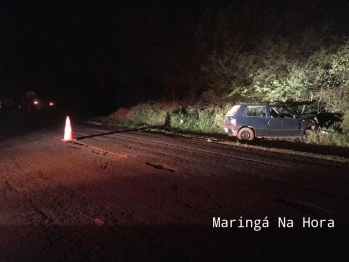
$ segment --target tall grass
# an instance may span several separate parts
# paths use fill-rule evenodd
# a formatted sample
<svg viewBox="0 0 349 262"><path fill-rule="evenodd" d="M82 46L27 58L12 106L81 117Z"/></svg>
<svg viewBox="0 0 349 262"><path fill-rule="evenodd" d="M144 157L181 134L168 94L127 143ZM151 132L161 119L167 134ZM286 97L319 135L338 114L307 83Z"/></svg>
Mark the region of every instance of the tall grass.
<svg viewBox="0 0 349 262"><path fill-rule="evenodd" d="M331 133L326 134L320 133L312 133L307 136L306 141L307 143L314 144L324 145L337 146L349 146L349 133L345 133L333 132Z"/></svg>
<svg viewBox="0 0 349 262"><path fill-rule="evenodd" d="M213 110L204 108L196 110L198 111L188 113L188 112L182 113L184 112L175 112L171 114L171 127L177 129L188 131L198 132L205 133L222 133L223 131L222 127L223 125L224 113L221 107L215 107Z"/></svg>
<svg viewBox="0 0 349 262"><path fill-rule="evenodd" d="M188 107L174 108L170 107L166 109L157 107L157 104L141 104L131 108L133 119L126 122L121 123L134 126L150 126L165 127L171 130L204 133L223 133L223 124L224 116L230 108L230 105L224 107L208 105L208 106L192 105Z"/></svg>
<svg viewBox="0 0 349 262"><path fill-rule="evenodd" d="M132 121L134 125L142 125L157 126L161 126L165 124L166 117L167 115L167 111L157 108L154 107L148 104L141 104L131 108L131 110L133 114L133 119Z"/></svg>

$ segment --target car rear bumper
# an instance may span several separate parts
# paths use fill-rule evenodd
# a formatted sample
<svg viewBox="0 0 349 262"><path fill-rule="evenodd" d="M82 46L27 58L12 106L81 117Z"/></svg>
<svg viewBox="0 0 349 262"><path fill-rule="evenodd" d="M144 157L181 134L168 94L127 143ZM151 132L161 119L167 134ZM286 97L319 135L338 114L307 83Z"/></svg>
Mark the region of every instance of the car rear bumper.
<svg viewBox="0 0 349 262"><path fill-rule="evenodd" d="M226 132L228 136L237 136L237 134L238 130L235 130L231 127L224 127L225 134Z"/></svg>

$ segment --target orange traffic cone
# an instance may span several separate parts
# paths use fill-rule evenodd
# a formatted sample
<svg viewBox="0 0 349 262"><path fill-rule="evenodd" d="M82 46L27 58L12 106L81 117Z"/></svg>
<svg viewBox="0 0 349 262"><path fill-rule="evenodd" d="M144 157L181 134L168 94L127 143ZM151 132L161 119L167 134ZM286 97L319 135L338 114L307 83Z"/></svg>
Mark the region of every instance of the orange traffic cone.
<svg viewBox="0 0 349 262"><path fill-rule="evenodd" d="M69 116L67 116L66 121L64 132L64 138L61 140L66 141L74 141L77 140L73 138L73 134L72 130Z"/></svg>

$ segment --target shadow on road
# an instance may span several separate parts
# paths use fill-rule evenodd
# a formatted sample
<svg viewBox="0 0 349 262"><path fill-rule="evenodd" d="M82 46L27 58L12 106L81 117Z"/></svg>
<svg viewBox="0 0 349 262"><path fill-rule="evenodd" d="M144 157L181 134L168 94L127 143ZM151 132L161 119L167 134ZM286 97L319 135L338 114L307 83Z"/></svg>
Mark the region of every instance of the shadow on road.
<svg viewBox="0 0 349 262"><path fill-rule="evenodd" d="M84 139L96 137L110 135L110 134L123 133L129 132L136 131L148 130L149 128L147 127L143 127L145 128L124 128L117 130L95 134L84 136L76 137L76 140L82 140Z"/></svg>

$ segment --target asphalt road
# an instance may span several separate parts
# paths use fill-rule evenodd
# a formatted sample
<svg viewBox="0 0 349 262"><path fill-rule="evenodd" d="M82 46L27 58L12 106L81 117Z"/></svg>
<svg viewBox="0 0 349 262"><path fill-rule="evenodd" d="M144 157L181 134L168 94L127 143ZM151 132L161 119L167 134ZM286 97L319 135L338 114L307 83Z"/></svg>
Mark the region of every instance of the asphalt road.
<svg viewBox="0 0 349 262"><path fill-rule="evenodd" d="M72 127L76 141L62 142L66 115L62 113L48 114L22 114L4 109L0 114L0 260L9 262L16 261L349 261L349 166L348 162L325 160L309 155L290 154L247 146L222 144L197 138L183 137L141 130L113 129L79 122L79 118L71 117Z"/></svg>

